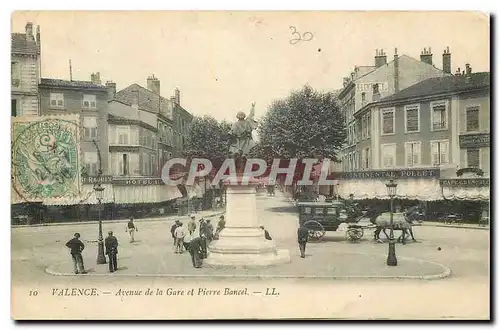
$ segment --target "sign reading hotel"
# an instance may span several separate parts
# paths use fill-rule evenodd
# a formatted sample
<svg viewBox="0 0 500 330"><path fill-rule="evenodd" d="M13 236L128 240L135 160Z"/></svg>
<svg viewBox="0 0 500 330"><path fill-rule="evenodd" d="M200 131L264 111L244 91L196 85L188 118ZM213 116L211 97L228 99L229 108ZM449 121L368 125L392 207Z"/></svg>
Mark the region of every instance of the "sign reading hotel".
<svg viewBox="0 0 500 330"><path fill-rule="evenodd" d="M357 91L366 92L373 92L373 85L378 85L379 87L379 91L388 91L388 83L386 82L375 82L371 83L359 83L356 85L356 89Z"/></svg>
<svg viewBox="0 0 500 330"><path fill-rule="evenodd" d="M105 176L98 177L92 176L83 177L82 184L95 184L99 183L104 184L110 184L128 186L152 185L163 185L164 183L161 178L126 178L120 179L111 177L113 176Z"/></svg>
<svg viewBox="0 0 500 330"><path fill-rule="evenodd" d="M348 172L342 172L332 173L333 178L348 179L385 179L389 178L393 179L422 178L438 178L440 175L440 169L405 169L403 170L390 170L370 171Z"/></svg>
<svg viewBox="0 0 500 330"><path fill-rule="evenodd" d="M478 134L472 134L460 135L459 138L459 142L460 148L475 148L486 147L490 146L490 134L488 133L480 133Z"/></svg>

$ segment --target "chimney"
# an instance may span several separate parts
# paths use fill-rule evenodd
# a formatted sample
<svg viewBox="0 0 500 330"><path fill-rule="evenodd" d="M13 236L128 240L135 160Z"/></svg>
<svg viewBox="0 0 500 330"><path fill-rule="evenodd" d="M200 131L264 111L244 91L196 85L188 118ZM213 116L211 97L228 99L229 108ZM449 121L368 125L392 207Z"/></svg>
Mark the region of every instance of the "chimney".
<svg viewBox="0 0 500 330"><path fill-rule="evenodd" d="M377 68L383 65L387 64L387 58L386 53L384 53L383 49L378 50L377 48L376 50L375 61L375 65Z"/></svg>
<svg viewBox="0 0 500 330"><path fill-rule="evenodd" d="M399 58L397 52L397 48L395 48L394 61L394 93L398 93L400 89L399 86Z"/></svg>
<svg viewBox="0 0 500 330"><path fill-rule="evenodd" d="M159 79L154 76L154 73L153 75L148 77L147 80L147 89L154 93L155 94L160 95L160 83Z"/></svg>
<svg viewBox="0 0 500 330"><path fill-rule="evenodd" d="M451 74L451 54L449 50L449 47L447 47L444 51L442 56L443 68L443 72L448 73L446 74Z"/></svg>
<svg viewBox="0 0 500 330"><path fill-rule="evenodd" d="M33 31L33 23L28 21L25 27L26 36L26 40L30 41L34 40Z"/></svg>
<svg viewBox="0 0 500 330"><path fill-rule="evenodd" d="M456 72L455 75L458 76L462 75L461 69L462 68L458 67Z"/></svg>
<svg viewBox="0 0 500 330"><path fill-rule="evenodd" d="M36 31L36 41L40 48L41 41L40 36L40 27L38 24Z"/></svg>
<svg viewBox="0 0 500 330"><path fill-rule="evenodd" d="M107 81L105 85L107 89L108 93L108 100L112 100L115 98L116 94L116 83L115 83L112 81Z"/></svg>
<svg viewBox="0 0 500 330"><path fill-rule="evenodd" d="M102 81L100 79L100 73L98 72L96 73L92 73L91 76L91 81L93 84L100 85L102 84Z"/></svg>
<svg viewBox="0 0 500 330"><path fill-rule="evenodd" d="M430 46L428 50L425 47L424 49L421 53L420 58L422 62L432 65L432 54Z"/></svg>
<svg viewBox="0 0 500 330"><path fill-rule="evenodd" d="M472 73L472 69L469 63L467 63L466 66L466 75L470 75Z"/></svg>
<svg viewBox="0 0 500 330"><path fill-rule="evenodd" d="M175 88L174 92L175 100L176 104L180 105L180 90L177 88Z"/></svg>

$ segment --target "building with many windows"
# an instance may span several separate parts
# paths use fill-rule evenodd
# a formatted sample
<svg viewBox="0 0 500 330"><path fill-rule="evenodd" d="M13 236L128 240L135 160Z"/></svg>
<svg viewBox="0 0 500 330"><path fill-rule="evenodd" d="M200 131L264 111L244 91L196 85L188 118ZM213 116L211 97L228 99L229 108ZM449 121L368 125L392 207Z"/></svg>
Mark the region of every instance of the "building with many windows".
<svg viewBox="0 0 500 330"><path fill-rule="evenodd" d="M338 173L337 177L341 178L339 192L342 197L353 193L356 199L386 198L385 181L390 178L396 179L398 183L398 198L418 200L456 202L467 208L467 212L487 207L489 200L490 149L490 74L486 72L472 73L472 67L467 63L466 70L451 76L431 78L411 86L392 95L367 104L355 113L356 124L362 126L367 117L371 118L370 134L361 134L359 140L355 146L355 152L362 155L361 168L356 171ZM477 173L471 177L462 173Z"/></svg>
<svg viewBox="0 0 500 330"><path fill-rule="evenodd" d="M448 49L443 52L443 71L433 66L431 48L422 50L420 61L406 55L399 56L396 48L393 61L387 63L387 54L382 50L376 50L374 66L364 66L356 67L349 77L344 78L344 86L338 95L342 110L345 116L347 135L347 140L344 148L341 153L342 163L341 170L346 171L358 170L369 165L371 151L369 147L358 150L357 144L370 136L373 117L368 113L358 121L355 116L359 110L368 104L394 94L410 86L429 78L446 76L451 75L451 55Z"/></svg>
<svg viewBox="0 0 500 330"><path fill-rule="evenodd" d="M40 27L37 25L36 36L33 32L33 23L27 22L25 29L25 33L11 33L11 116L15 117L20 116L35 116L39 115L39 104L38 85L40 81L41 59L41 48Z"/></svg>

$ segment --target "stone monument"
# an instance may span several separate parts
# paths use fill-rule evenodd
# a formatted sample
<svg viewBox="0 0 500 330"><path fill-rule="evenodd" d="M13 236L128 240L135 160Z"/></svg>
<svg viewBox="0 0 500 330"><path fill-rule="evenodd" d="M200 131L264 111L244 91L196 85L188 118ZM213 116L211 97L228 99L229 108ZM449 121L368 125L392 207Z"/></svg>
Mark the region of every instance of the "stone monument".
<svg viewBox="0 0 500 330"><path fill-rule="evenodd" d="M274 241L265 239L264 232L259 225L256 207L256 187L258 180L246 177L244 171L246 156L254 145L252 137L252 132L257 126L253 118L255 102L253 103L251 111L247 119L243 111L237 114L238 121L234 123L230 132L230 153L235 161L237 172L237 180L225 180L227 197L226 208L226 225L219 235L219 240L214 241L209 247L209 254L205 264L217 266L243 266L247 267L271 265L290 262L290 255L288 250L277 249Z"/></svg>

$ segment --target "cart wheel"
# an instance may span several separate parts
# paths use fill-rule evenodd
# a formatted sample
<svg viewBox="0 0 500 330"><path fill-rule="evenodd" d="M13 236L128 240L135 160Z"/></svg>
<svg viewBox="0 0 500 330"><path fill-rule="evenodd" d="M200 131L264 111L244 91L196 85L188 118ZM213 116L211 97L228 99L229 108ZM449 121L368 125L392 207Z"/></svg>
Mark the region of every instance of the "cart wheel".
<svg viewBox="0 0 500 330"><path fill-rule="evenodd" d="M351 228L347 230L346 235L346 236L349 241L355 241L359 240L363 237L364 233L363 229L361 228Z"/></svg>
<svg viewBox="0 0 500 330"><path fill-rule="evenodd" d="M313 240L317 240L323 237L324 236L326 231L323 226L319 222L312 220L305 222L304 225L306 228L310 230L309 233L309 237Z"/></svg>

